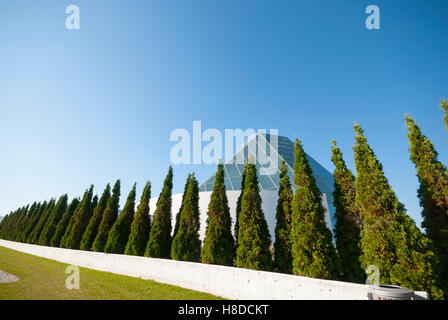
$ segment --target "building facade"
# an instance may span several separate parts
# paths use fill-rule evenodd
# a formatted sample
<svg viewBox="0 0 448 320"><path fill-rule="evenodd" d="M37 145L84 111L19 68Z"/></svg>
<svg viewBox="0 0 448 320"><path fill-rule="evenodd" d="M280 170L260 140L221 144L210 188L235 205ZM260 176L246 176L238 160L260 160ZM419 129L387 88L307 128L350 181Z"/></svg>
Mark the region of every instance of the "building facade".
<svg viewBox="0 0 448 320"><path fill-rule="evenodd" d="M288 174L294 190L298 187L293 183L294 179L294 144L289 138L262 133L258 133L248 139L247 143L232 156L224 165L226 191L233 225L235 221L237 200L241 192L242 175L245 162L249 161L255 164L258 173L260 194L262 201L262 207L268 226L272 242L275 238L276 210L280 180L280 171L281 161L285 159ZM335 220L332 194L334 187L333 175L311 157L307 155L317 186L322 193L322 203L325 209L325 220L329 229L333 232ZM202 241L205 235L208 206L215 179L214 174L200 185L199 194L200 222L200 237ZM180 208L183 194L173 194L172 199L172 225L174 229L176 215ZM150 203L150 214L152 215L156 208L157 198L151 198Z"/></svg>

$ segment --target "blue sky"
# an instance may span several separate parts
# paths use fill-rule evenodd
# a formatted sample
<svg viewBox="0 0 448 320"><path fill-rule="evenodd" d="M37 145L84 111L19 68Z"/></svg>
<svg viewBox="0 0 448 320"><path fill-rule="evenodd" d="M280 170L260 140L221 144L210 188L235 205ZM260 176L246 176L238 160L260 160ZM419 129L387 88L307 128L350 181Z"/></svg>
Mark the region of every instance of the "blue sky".
<svg viewBox="0 0 448 320"><path fill-rule="evenodd" d="M448 1L283 1L249 0L79 1L42 1L0 0L0 216L23 205L68 193L70 197L79 196L92 182L100 195L107 183L122 178L122 205L133 183L137 181L139 194L146 180L151 180L153 197L158 195L170 161L170 132L177 128L192 129L192 121L201 120L203 129L250 128L278 129L280 135L301 139L307 152L332 173L330 139L337 140L349 166L353 170L353 122L361 124L394 190L418 224L422 221L416 193L418 183L409 156L403 116L405 111L415 117L422 130L434 143L444 164L448 159L448 136L443 127L439 100L448 95ZM195 171L200 183L215 171L215 166L175 165L174 192L182 192L187 172ZM381 30L365 29L365 7L376 4L381 11ZM67 30L65 8L72 3L80 7L80 30Z"/></svg>

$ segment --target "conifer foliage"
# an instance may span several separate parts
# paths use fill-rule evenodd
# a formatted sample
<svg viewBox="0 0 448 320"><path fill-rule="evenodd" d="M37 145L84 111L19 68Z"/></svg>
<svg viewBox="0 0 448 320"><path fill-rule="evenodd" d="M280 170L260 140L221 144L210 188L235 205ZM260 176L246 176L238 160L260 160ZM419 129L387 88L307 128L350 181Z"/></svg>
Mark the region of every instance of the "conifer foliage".
<svg viewBox="0 0 448 320"><path fill-rule="evenodd" d="M216 173L214 185L209 204L207 214L207 224L203 248L201 254L201 259L203 263L233 266L235 255L235 245L232 233L232 226L230 213L224 180L224 166L221 162Z"/></svg>
<svg viewBox="0 0 448 320"><path fill-rule="evenodd" d="M38 203L34 202L29 209L27 215L23 224L22 225L20 230L15 239L15 241L24 242L25 242L26 238L26 233L25 233L28 227L32 222L39 210L41 203Z"/></svg>
<svg viewBox="0 0 448 320"><path fill-rule="evenodd" d="M96 195L94 196L93 197L91 203L91 207L90 205L91 211L90 216L92 216L95 208L96 208L97 204L98 204L98 200L99 200L97 195ZM89 221L90 223L90 220Z"/></svg>
<svg viewBox="0 0 448 320"><path fill-rule="evenodd" d="M448 101L446 99L442 99L442 100L440 104L440 108L445 111L444 118L444 122L446 130L448 131Z"/></svg>
<svg viewBox="0 0 448 320"><path fill-rule="evenodd" d="M407 128L409 144L410 158L417 170L417 175L420 185L418 191L418 196L422 210L423 221L422 225L426 230L427 236L432 240L438 254L440 261L440 267L442 279L447 283L448 281L448 171L445 165L438 160L438 153L432 143L421 131L414 119L407 115L405 120Z"/></svg>
<svg viewBox="0 0 448 320"><path fill-rule="evenodd" d="M243 169L241 187L241 191L239 196L237 200L235 224L234 230L235 238L235 242L237 248L239 243L238 239L239 229L239 215L241 211L242 198L243 196L245 184L246 170L246 164L245 164Z"/></svg>
<svg viewBox="0 0 448 320"><path fill-rule="evenodd" d="M101 222L103 215L105 208L106 210L107 203L111 195L110 190L110 184L107 185L101 197L98 202L95 206L92 217L90 219L89 224L88 224L81 240L80 249L83 250L92 250L92 245L96 235L97 235L99 226Z"/></svg>
<svg viewBox="0 0 448 320"><path fill-rule="evenodd" d="M75 209L75 210L71 216L68 224L62 237L60 241L60 247L63 248L67 248L66 244L71 232L75 219L74 217L75 213L82 203L82 199L81 199L78 205Z"/></svg>
<svg viewBox="0 0 448 320"><path fill-rule="evenodd" d="M177 233L179 228L180 218L184 203L185 197L187 192L187 188L191 177L191 174L189 173L185 184L183 193L182 198L181 205L176 215L175 219L175 223L174 230L172 238L173 238L173 240Z"/></svg>
<svg viewBox="0 0 448 320"><path fill-rule="evenodd" d="M325 210L321 203L321 193L317 186L310 166L300 141L296 138L294 149L295 153L294 168L294 182L297 187L294 195L292 207L292 219L291 234L293 265L293 274L315 278L330 279L336 279L339 275L339 263L336 251L333 245L331 232L327 226L324 218Z"/></svg>
<svg viewBox="0 0 448 320"><path fill-rule="evenodd" d="M145 185L135 216L134 220L132 221L130 234L124 253L128 255L134 255L143 256L149 237L151 225L150 226L149 207L149 203L151 196L151 185L149 181Z"/></svg>
<svg viewBox="0 0 448 320"><path fill-rule="evenodd" d="M110 231L108 237L105 247L105 253L113 253L120 254L124 253L125 248L130 234L131 229L131 225L134 218L135 209L136 185L135 183L128 196L126 203L121 213L115 222Z"/></svg>
<svg viewBox="0 0 448 320"><path fill-rule="evenodd" d="M424 290L430 292L433 298L440 298L441 294L434 269L437 260L430 248L430 242L418 229L410 217L406 215L404 206L400 203L384 175L383 169L369 145L363 131L359 125L355 125L355 164L357 173L355 186L356 190L356 206L360 211L363 221L363 227L361 233L361 265L363 269L370 265L376 265L380 271L380 279L381 283L396 285L416 290Z"/></svg>
<svg viewBox="0 0 448 320"><path fill-rule="evenodd" d="M23 242L30 243L31 243L32 233L34 229L39 221L42 215L45 211L48 206L49 202L45 201L40 206L36 214L33 219L30 220L29 224L25 230L23 237Z"/></svg>
<svg viewBox="0 0 448 320"><path fill-rule="evenodd" d="M92 212L91 205L92 207L93 185L92 184L88 190L85 193L83 198L80 204L75 211L73 217L73 223L66 239L65 244L65 248L75 249L79 249L82 237L91 217Z"/></svg>
<svg viewBox="0 0 448 320"><path fill-rule="evenodd" d="M42 213L35 227L29 236L27 243L36 244L37 244L41 233L55 205L55 199L51 199L45 209Z"/></svg>
<svg viewBox="0 0 448 320"><path fill-rule="evenodd" d="M199 213L199 186L194 174L192 174L189 181L180 218L179 225L179 229L173 240L171 250L171 255L172 259L176 260L196 262L200 262L201 246L201 242L199 238L199 230L200 226Z"/></svg>
<svg viewBox="0 0 448 320"><path fill-rule="evenodd" d="M267 224L261 206L261 198L259 192L257 171L254 163L247 163L245 170L245 183L241 204L241 209L238 220L238 246L236 252L236 262L238 267L256 270L270 271L273 267L272 255L270 251L271 240Z"/></svg>
<svg viewBox="0 0 448 320"><path fill-rule="evenodd" d="M274 267L276 271L284 273L292 273L292 266L291 243L290 239L291 227L292 210L293 190L287 172L287 168L285 160L282 160L280 174L280 185L278 193L278 198L276 212L276 225L275 232L274 255Z"/></svg>
<svg viewBox="0 0 448 320"><path fill-rule="evenodd" d="M38 243L39 245L50 246L51 239L55 232L58 223L67 207L67 201L68 197L66 193L60 197L54 208L51 213L39 238Z"/></svg>
<svg viewBox="0 0 448 320"><path fill-rule="evenodd" d="M336 210L335 215L336 220L335 227L336 246L341 262L341 267L342 279L346 281L362 283L366 276L361 267L359 260L361 254L360 241L361 224L362 222L355 204L355 198L356 194L355 187L355 178L351 171L347 167L341 151L337 146L336 141L332 141L332 161L335 165L335 169L333 174L334 178L334 192L333 190L334 205Z"/></svg>
<svg viewBox="0 0 448 320"><path fill-rule="evenodd" d="M18 212L20 212L16 225L13 230L12 233L9 238L13 241L18 241L19 236L21 229L22 231L25 225L26 225L27 221L32 214L36 206L36 202L34 204L30 206L28 205L18 210Z"/></svg>
<svg viewBox="0 0 448 320"><path fill-rule="evenodd" d="M112 196L108 199L106 207L103 214L101 222L98 229L98 232L92 245L93 250L96 252L103 252L107 241L110 230L115 222L118 216L119 205L120 191L120 180L117 180L112 190Z"/></svg>
<svg viewBox="0 0 448 320"><path fill-rule="evenodd" d="M171 199L173 183L173 170L170 165L166 178L165 178L162 190L159 196L154 214L154 221L150 231L150 235L145 252L145 256L157 258L164 258L169 259L171 256L171 244L172 240L171 235L171 211L172 199Z"/></svg>
<svg viewBox="0 0 448 320"><path fill-rule="evenodd" d="M10 240L14 240L18 232L26 219L29 209L31 210L30 206L26 206L20 208L13 212L12 212L2 220L0 230L1 228L0 236L5 239Z"/></svg>
<svg viewBox="0 0 448 320"><path fill-rule="evenodd" d="M55 247L59 247L61 244L61 240L68 226L70 220L73 215L73 214L80 202L79 198L74 198L70 204L65 210L61 218L57 224L55 231L52 237L50 242L51 246Z"/></svg>

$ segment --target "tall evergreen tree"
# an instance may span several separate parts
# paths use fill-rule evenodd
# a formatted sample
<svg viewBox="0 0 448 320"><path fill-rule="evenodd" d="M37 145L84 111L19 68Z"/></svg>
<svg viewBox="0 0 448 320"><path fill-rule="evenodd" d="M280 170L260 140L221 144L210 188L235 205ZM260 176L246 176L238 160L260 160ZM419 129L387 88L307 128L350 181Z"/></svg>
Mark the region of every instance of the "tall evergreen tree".
<svg viewBox="0 0 448 320"><path fill-rule="evenodd" d="M26 205L25 207L22 207L21 211L21 215L19 220L14 231L14 233L11 239L14 241L18 236L23 227L24 224L28 215L30 207L30 205Z"/></svg>
<svg viewBox="0 0 448 320"><path fill-rule="evenodd" d="M426 230L426 234L433 242L435 248L440 260L440 271L442 279L447 286L448 280L448 171L445 165L438 160L438 153L432 143L421 131L414 119L406 115L406 123L408 134L410 157L417 170L417 175L420 185L418 191L418 196L420 201L420 205L423 209L422 211L423 221L422 225ZM448 294L448 287L445 288Z"/></svg>
<svg viewBox="0 0 448 320"><path fill-rule="evenodd" d="M201 255L201 259L203 263L232 266L235 258L235 245L232 233L232 226L230 213L224 180L224 165L220 162L216 173L214 185L212 194L211 195L207 215L207 224L205 237Z"/></svg>
<svg viewBox="0 0 448 320"><path fill-rule="evenodd" d="M55 199L51 199L48 205L45 210L42 214L38 222L33 230L30 235L30 237L28 243L37 244L41 233L55 205Z"/></svg>
<svg viewBox="0 0 448 320"><path fill-rule="evenodd" d="M5 238L8 240L14 240L15 237L20 225L25 217L28 209L28 207L21 207L16 210L11 214L11 218L12 218L9 226L6 232Z"/></svg>
<svg viewBox="0 0 448 320"><path fill-rule="evenodd" d="M14 212L11 212L3 218L1 224L0 234L0 238L5 239L7 239L6 234L9 227L11 223L11 220L13 216Z"/></svg>
<svg viewBox="0 0 448 320"><path fill-rule="evenodd" d="M2 238L8 240L10 232L16 222L17 221L20 209L17 209L17 210L10 212L4 219L1 235Z"/></svg>
<svg viewBox="0 0 448 320"><path fill-rule="evenodd" d="M417 228L411 218L406 215L405 209L396 196L384 175L383 169L369 145L363 131L359 125L355 125L355 139L356 143L354 147L356 172L356 206L360 211L363 221L363 227L361 233L361 265L363 269L370 265L376 265L380 271L380 279L381 283L403 286L415 290L424 290L429 292L433 298L441 298L441 292L437 285L437 279L433 269L437 262L436 258L430 248L430 242Z"/></svg>
<svg viewBox="0 0 448 320"><path fill-rule="evenodd" d="M92 250L92 245L95 238L98 232L98 229L102 219L105 208L106 210L107 203L111 195L110 190L110 184L108 183L102 195L94 209L93 214L88 224L81 240L80 249L83 250Z"/></svg>
<svg viewBox="0 0 448 320"><path fill-rule="evenodd" d="M321 202L321 193L312 174L312 170L307 159L301 143L298 139L296 139L294 149L295 153L294 166L294 182L297 187L294 195L292 207L292 217L291 234L293 265L293 274L315 278L330 279L334 279L338 277L339 273L339 261L332 240L332 235L326 224L324 216L325 210Z"/></svg>
<svg viewBox="0 0 448 320"><path fill-rule="evenodd" d="M442 99L440 106L441 109L445 111L444 118L444 122L447 132L448 130L448 101L446 99Z"/></svg>
<svg viewBox="0 0 448 320"><path fill-rule="evenodd" d="M31 237L32 232L36 226L40 218L47 207L49 202L45 201L39 206L38 212L35 215L30 221L22 236L22 242L31 243L31 241L32 235Z"/></svg>
<svg viewBox="0 0 448 320"><path fill-rule="evenodd" d="M3 234L6 226L10 217L10 214L6 214L8 215L2 217L0 221L0 238L3 238Z"/></svg>
<svg viewBox="0 0 448 320"><path fill-rule="evenodd" d="M74 198L71 202L70 204L65 210L61 218L57 224L54 234L51 239L50 243L52 247L60 247L61 243L61 240L69 224L69 222L75 210L78 206L80 202L79 198Z"/></svg>
<svg viewBox="0 0 448 320"><path fill-rule="evenodd" d="M0 223L0 238L3 239L4 239L4 235L5 229L8 223L10 216L10 214L7 214L7 215L1 218Z"/></svg>
<svg viewBox="0 0 448 320"><path fill-rule="evenodd" d="M11 218L8 226L5 233L5 238L8 240L13 240L15 232L22 219L24 215L25 207L20 207L14 211L10 214Z"/></svg>
<svg viewBox="0 0 448 320"><path fill-rule="evenodd" d="M0 222L0 238L5 239L5 232L9 224L9 223L11 216L11 212L4 217L2 219Z"/></svg>
<svg viewBox="0 0 448 320"><path fill-rule="evenodd" d="M88 225L89 222L90 224L90 219L92 218L94 211L98 204L99 200L99 198L97 194L95 194L92 199L90 208L89 217L90 217L87 223L86 229ZM84 232L82 236L84 235L85 231L84 229ZM82 238L81 236L81 240L82 242Z"/></svg>
<svg viewBox="0 0 448 320"><path fill-rule="evenodd" d="M174 231L172 236L173 240L178 231L179 227L181 212L182 212L186 194L188 185L191 177L191 174L189 173L185 184L182 198L181 205L176 215L175 220L175 224Z"/></svg>
<svg viewBox="0 0 448 320"><path fill-rule="evenodd" d="M355 190L355 178L351 171L347 167L341 151L337 146L336 141L332 141L332 161L335 166L334 175L334 192L333 190L334 205L336 210L335 215L336 219L335 228L336 247L340 258L341 265L342 279L346 281L361 283L364 282L366 276L361 267L359 259L361 255L360 240L360 234L362 225L362 221L359 215L359 211L356 207L355 202L356 191Z"/></svg>
<svg viewBox="0 0 448 320"><path fill-rule="evenodd" d="M136 184L135 183L128 196L126 203L121 213L115 222L111 229L109 233L108 239L105 246L105 253L113 253L120 254L124 253L125 248L130 234L132 221L134 220L136 188Z"/></svg>
<svg viewBox="0 0 448 320"><path fill-rule="evenodd" d="M12 232L20 217L21 212L22 208L19 208L15 210L10 214L11 218L10 222L7 229L5 233L5 239L7 240L11 240L11 236Z"/></svg>
<svg viewBox="0 0 448 320"><path fill-rule="evenodd" d="M143 256L144 254L149 237L151 225L149 214L150 208L149 203L151 196L151 185L149 181L148 181L145 186L134 218L131 225L131 230L129 238L127 242L126 247L124 253L128 255L132 255Z"/></svg>
<svg viewBox="0 0 448 320"><path fill-rule="evenodd" d="M179 229L173 240L171 250L171 257L175 260L196 262L200 262L201 244L199 237L200 220L199 207L199 186L194 174L192 174L188 185L183 208L180 216Z"/></svg>
<svg viewBox="0 0 448 320"><path fill-rule="evenodd" d="M120 191L120 180L117 180L112 190L112 196L108 199L106 207L103 214L101 222L98 229L98 232L92 245L93 250L96 252L103 252L107 241L110 230L115 222L118 216L119 205Z"/></svg>
<svg viewBox="0 0 448 320"><path fill-rule="evenodd" d="M8 240L8 233L10 229L16 218L17 211L13 211L8 214L4 220L5 220L2 228L1 238Z"/></svg>
<svg viewBox="0 0 448 320"><path fill-rule="evenodd" d="M0 237L2 237L3 231L5 227L6 222L8 221L9 215L7 214L6 216L2 216L0 222Z"/></svg>
<svg viewBox="0 0 448 320"><path fill-rule="evenodd" d="M60 241L60 247L63 248L68 248L67 243L71 233L75 220L75 214L80 206L83 205L82 199L81 199L78 205L75 209L73 213L70 217L68 224L65 229L64 233ZM86 190L85 194L87 192Z"/></svg>
<svg viewBox="0 0 448 320"><path fill-rule="evenodd" d="M91 208L92 204L93 186L93 184L86 192L81 203L78 207L74 213L73 218L74 220L73 225L65 244L67 248L74 249L79 249L80 245L81 239L83 235L91 217L92 212Z"/></svg>
<svg viewBox="0 0 448 320"><path fill-rule="evenodd" d="M67 194L65 194L59 198L48 219L39 238L38 245L49 246L51 239L55 232L56 227L64 212L67 207L67 198L68 200Z"/></svg>
<svg viewBox="0 0 448 320"><path fill-rule="evenodd" d="M145 252L145 256L157 258L164 258L169 259L171 256L171 244L172 240L171 235L171 211L172 199L171 199L173 183L173 168L170 166L166 177L164 181L163 187L157 202L154 217L153 224L151 228L150 235Z"/></svg>
<svg viewBox="0 0 448 320"><path fill-rule="evenodd" d="M93 215L94 210L96 207L98 203L99 198L98 197L96 194L95 196L93 196L90 208L91 208L91 215ZM89 221L90 223L90 220Z"/></svg>
<svg viewBox="0 0 448 320"><path fill-rule="evenodd" d="M272 270L273 264L272 255L270 251L271 240L267 224L261 206L262 201L259 192L257 172L255 165L247 162L245 170L245 178L243 194L241 202L241 209L238 220L239 225L238 230L238 246L236 252L236 262L238 267L256 270L263 270L268 271Z"/></svg>
<svg viewBox="0 0 448 320"><path fill-rule="evenodd" d="M41 203L34 202L32 206L31 206L25 222L19 234L16 239L16 241L25 242L26 240L26 229L27 231L29 225L31 225L38 212L41 205Z"/></svg>
<svg viewBox="0 0 448 320"><path fill-rule="evenodd" d="M293 192L287 171L286 162L282 158L280 174L280 185L278 193L278 198L276 212L276 225L275 232L274 255L274 269L283 273L292 273L292 266L291 243L290 238L291 228L292 208Z"/></svg>
<svg viewBox="0 0 448 320"><path fill-rule="evenodd" d="M28 221L29 221L30 216L34 214L34 211L37 205L37 204L35 201L32 205L27 207L27 211L25 212L23 217L20 222L14 235L12 239L14 241L19 241L21 233L22 233L26 226Z"/></svg>
<svg viewBox="0 0 448 320"><path fill-rule="evenodd" d="M239 229L239 216L241 211L241 207L244 190L245 186L246 169L246 165L245 163L242 175L241 190L240 194L237 200L236 213L235 224L234 228L235 242L236 248L238 247L238 243L239 243L238 239Z"/></svg>
<svg viewBox="0 0 448 320"><path fill-rule="evenodd" d="M20 213L20 209L15 209L17 210L12 211L8 216L7 224L6 225L3 232L3 237L8 240L10 235L11 231L16 223Z"/></svg>
<svg viewBox="0 0 448 320"><path fill-rule="evenodd" d="M414 221L405 212L404 206L397 218L398 224L400 224L406 236L404 245L399 244L397 247L397 255L399 259L398 263L394 265L394 268L391 273L391 283L416 290L422 290L427 291L432 299L443 299L443 283L437 268L439 264L439 259L434 253L434 248L431 240L419 230Z"/></svg>

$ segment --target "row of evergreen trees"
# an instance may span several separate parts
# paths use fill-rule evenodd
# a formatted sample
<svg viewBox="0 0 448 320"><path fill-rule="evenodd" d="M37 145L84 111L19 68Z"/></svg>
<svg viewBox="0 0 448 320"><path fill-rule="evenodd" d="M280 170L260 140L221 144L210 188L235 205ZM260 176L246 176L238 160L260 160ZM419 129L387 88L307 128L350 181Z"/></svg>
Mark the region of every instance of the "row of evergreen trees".
<svg viewBox="0 0 448 320"><path fill-rule="evenodd" d="M277 202L275 237L272 254L271 240L261 204L256 167L252 160L245 164L242 182L242 191L238 199L234 235L224 180L224 166L219 163L207 213L206 235L202 246L199 236L200 219L199 206L199 185L193 173L188 176L185 186L181 206L176 215L173 235L171 221L171 202L173 171L170 167L157 202L152 223L149 216L150 182L145 185L139 204L135 213L136 185L132 188L121 214L119 214L120 180L116 182L111 192L109 184L100 198L93 196L93 185L86 191L82 199L75 198L69 205L67 195L21 208L5 217L0 224L0 238L57 247L144 256L224 265L259 270L274 271L324 279L335 279L363 283L365 278L364 269L371 264L380 268L382 282L430 292L432 298L442 298L447 291L448 275L448 173L446 167L437 160L437 153L433 145L421 132L415 121L407 115L406 120L411 158L416 167L420 186L418 191L426 234L422 233L408 215L387 181L382 168L359 125L355 125L355 144L354 148L356 176L347 168L336 142L332 142L332 160L335 166L334 205L336 209L335 248L331 232L326 225L321 196L301 142L296 138L294 149L294 183L297 187L294 192L287 171L287 163L281 162L279 197ZM448 103L444 100L440 106L448 112Z"/></svg>
<svg viewBox="0 0 448 320"><path fill-rule="evenodd" d="M415 120L406 115L405 120L409 145L410 159L415 165L420 186L417 193L422 209L423 223L426 233L422 233L411 218L406 213L404 206L399 201L388 182L381 165L368 143L363 131L359 125L355 125L355 143L354 147L356 178L347 167L335 142L332 148L332 160L335 166L334 177L335 181L334 200L336 211L335 237L338 254L340 258L342 280L361 282L365 275L362 270L371 264L380 267L381 282L407 287L416 290L427 290L433 298L448 298L448 170L438 159L438 154L430 140L422 133ZM448 131L448 102L442 99L441 108L446 111L444 120Z"/></svg>

